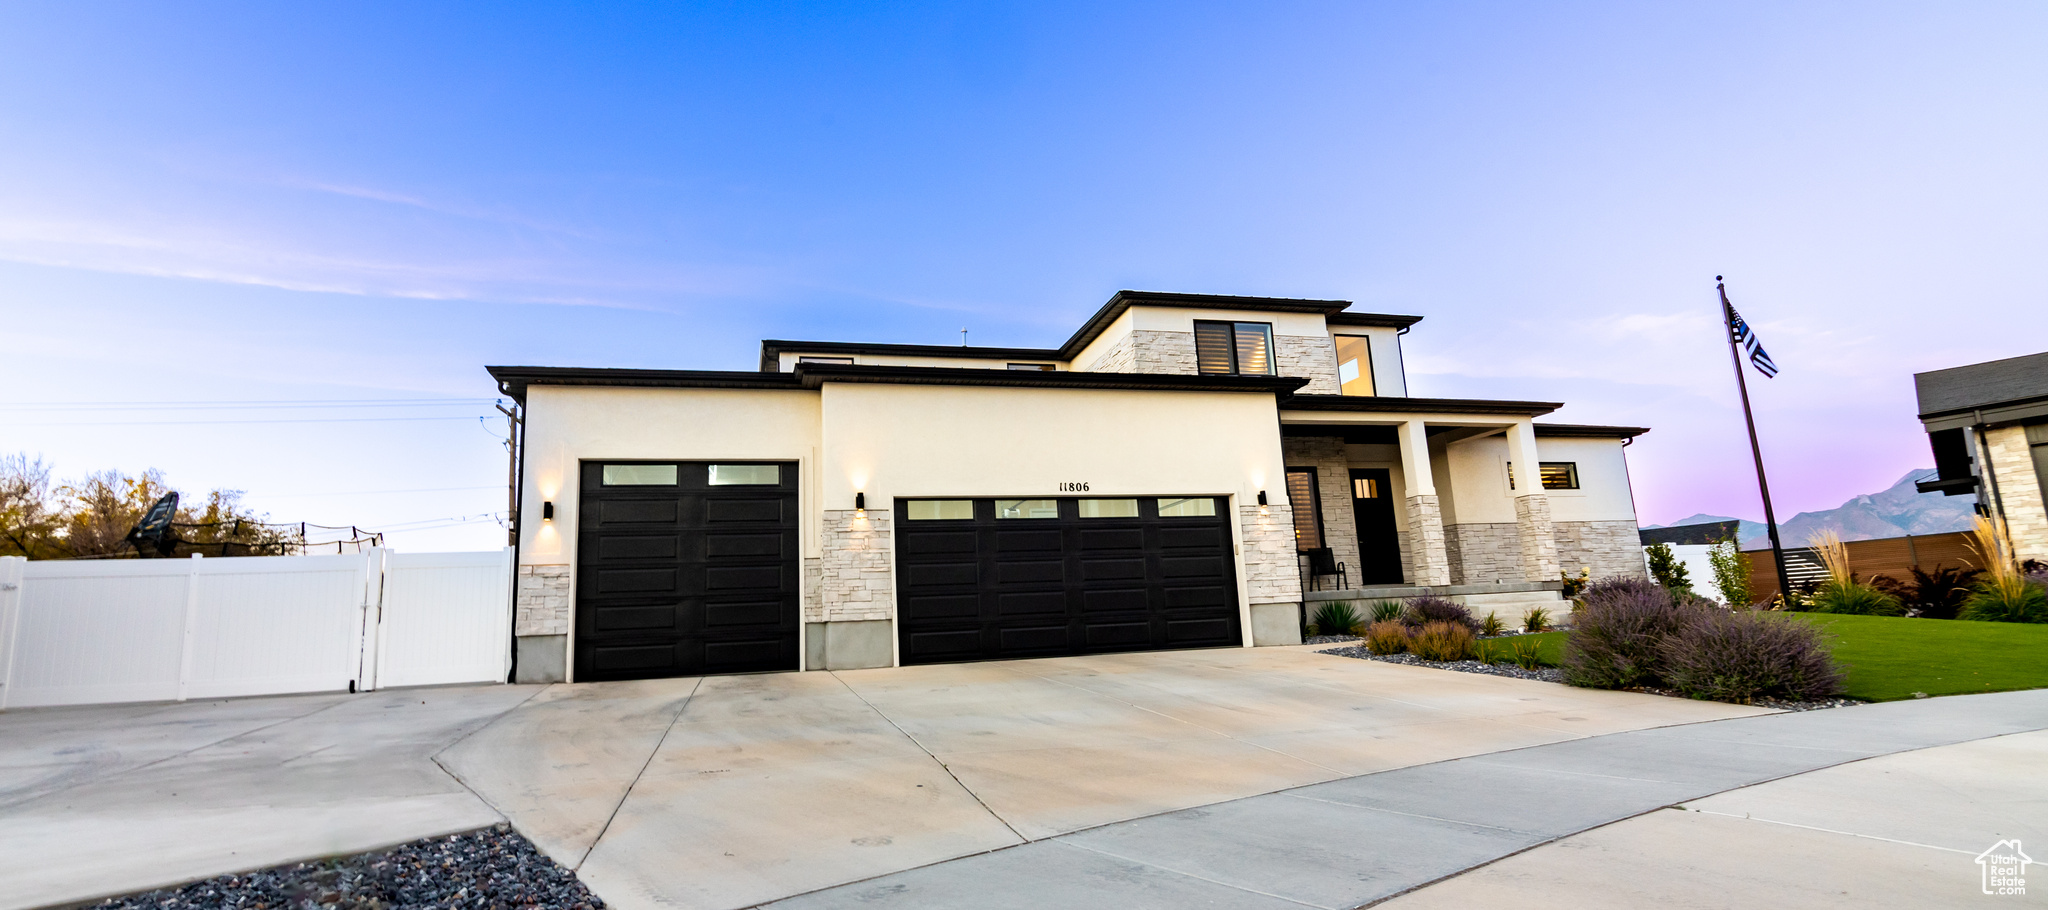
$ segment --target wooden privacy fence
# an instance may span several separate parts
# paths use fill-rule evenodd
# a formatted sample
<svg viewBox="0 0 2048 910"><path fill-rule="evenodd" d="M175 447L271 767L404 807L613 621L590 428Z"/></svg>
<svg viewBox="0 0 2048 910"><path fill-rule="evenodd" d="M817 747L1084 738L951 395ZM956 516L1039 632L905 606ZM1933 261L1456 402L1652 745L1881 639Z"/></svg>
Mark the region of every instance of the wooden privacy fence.
<svg viewBox="0 0 2048 910"><path fill-rule="evenodd" d="M511 550L473 553L409 554L373 548L345 555L82 561L26 561L18 557L0 557L0 708L370 690L381 687L505 681L509 669L511 622Z"/></svg>
<svg viewBox="0 0 2048 910"><path fill-rule="evenodd" d="M1846 542L1851 570L1859 580L1868 581L1879 575L1886 575L1903 582L1911 583L1911 569L1917 567L1927 573L1941 567L1982 569L1983 563L1971 545L1975 538L1968 531L1911 536ZM1771 551L1767 549L1744 551L1749 563L1752 595L1757 602L1775 598L1779 592ZM1817 557L1809 548L1786 548L1787 570L1795 587L1826 578Z"/></svg>

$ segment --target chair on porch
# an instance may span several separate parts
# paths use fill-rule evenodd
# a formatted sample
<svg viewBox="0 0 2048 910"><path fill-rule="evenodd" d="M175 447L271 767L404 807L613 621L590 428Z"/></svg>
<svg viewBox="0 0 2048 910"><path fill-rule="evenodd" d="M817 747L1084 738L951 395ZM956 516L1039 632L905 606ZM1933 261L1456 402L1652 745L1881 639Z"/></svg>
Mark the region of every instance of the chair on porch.
<svg viewBox="0 0 2048 910"><path fill-rule="evenodd" d="M1321 583L1324 578L1335 576L1338 580L1337 590L1348 590L1348 575L1345 565L1335 560L1333 550L1327 547L1305 549L1300 553L1308 559L1308 572L1311 590L1321 590Z"/></svg>

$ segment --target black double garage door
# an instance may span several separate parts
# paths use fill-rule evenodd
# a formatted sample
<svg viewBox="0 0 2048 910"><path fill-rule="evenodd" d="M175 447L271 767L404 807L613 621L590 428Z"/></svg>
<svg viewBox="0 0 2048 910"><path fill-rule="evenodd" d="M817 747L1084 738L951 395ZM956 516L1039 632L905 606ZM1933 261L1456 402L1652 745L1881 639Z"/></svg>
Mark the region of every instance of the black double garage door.
<svg viewBox="0 0 2048 910"><path fill-rule="evenodd" d="M899 501L896 508L901 658L905 664L1241 644L1231 540L1223 498L1086 499Z"/></svg>
<svg viewBox="0 0 2048 910"><path fill-rule="evenodd" d="M895 507L900 654L904 664L1241 644L1234 565L1222 498L1188 498L899 501ZM796 669L798 664L799 574L797 470L794 463L618 462L581 465L575 678L590 681Z"/></svg>

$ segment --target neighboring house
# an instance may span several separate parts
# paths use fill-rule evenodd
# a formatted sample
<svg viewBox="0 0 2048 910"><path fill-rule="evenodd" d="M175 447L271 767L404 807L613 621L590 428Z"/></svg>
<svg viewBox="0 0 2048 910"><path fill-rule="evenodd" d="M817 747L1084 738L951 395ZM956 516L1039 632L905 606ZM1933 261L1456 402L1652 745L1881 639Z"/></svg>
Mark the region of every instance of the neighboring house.
<svg viewBox="0 0 2048 910"><path fill-rule="evenodd" d="M1936 460L1937 479L1916 484L1919 491L1952 494L1978 493L1979 509L2001 517L2010 532L2019 559L2048 559L2048 448L2048 352L1914 375L1921 418Z"/></svg>
<svg viewBox="0 0 2048 910"><path fill-rule="evenodd" d="M759 372L490 367L503 390L524 404L517 619L519 678L599 680L742 671L841 668L1143 649L1298 643L1304 598L1301 551L1328 547L1361 597L1407 584L1463 595L1557 583L1561 566L1602 575L1644 573L1622 446L1645 429L1534 424L1555 402L1408 398L1399 338L1421 317L1350 313L1346 301L1120 292L1056 350L766 340Z"/></svg>

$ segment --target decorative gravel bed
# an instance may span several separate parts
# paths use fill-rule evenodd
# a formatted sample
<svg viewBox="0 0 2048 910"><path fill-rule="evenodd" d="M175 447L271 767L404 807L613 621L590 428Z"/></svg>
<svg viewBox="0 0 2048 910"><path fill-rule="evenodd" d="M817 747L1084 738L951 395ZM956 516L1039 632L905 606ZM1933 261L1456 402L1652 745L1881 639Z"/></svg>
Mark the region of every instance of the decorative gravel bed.
<svg viewBox="0 0 2048 910"><path fill-rule="evenodd" d="M1372 654L1361 645L1322 650L1316 653L1462 672L1535 680L1564 684L1563 670L1556 668L1525 669L1509 664L1489 664L1475 660L1451 662L1429 661L1408 653L1389 655ZM1796 712L1860 705L1867 703L1856 699L1842 698L1802 701L1767 698L1759 698L1750 703L1757 707ZM1645 687L1633 691L1679 698L1686 697L1674 690Z"/></svg>
<svg viewBox="0 0 2048 910"><path fill-rule="evenodd" d="M503 823L479 831L418 841L389 850L222 876L178 887L110 899L93 907L129 910L405 910L432 908L516 908L520 910L601 910L606 906L567 869L539 853L531 843Z"/></svg>
<svg viewBox="0 0 2048 910"><path fill-rule="evenodd" d="M1303 644L1311 645L1322 644L1353 643L1361 641L1357 636L1347 635L1336 636L1324 635L1318 635L1304 639Z"/></svg>

